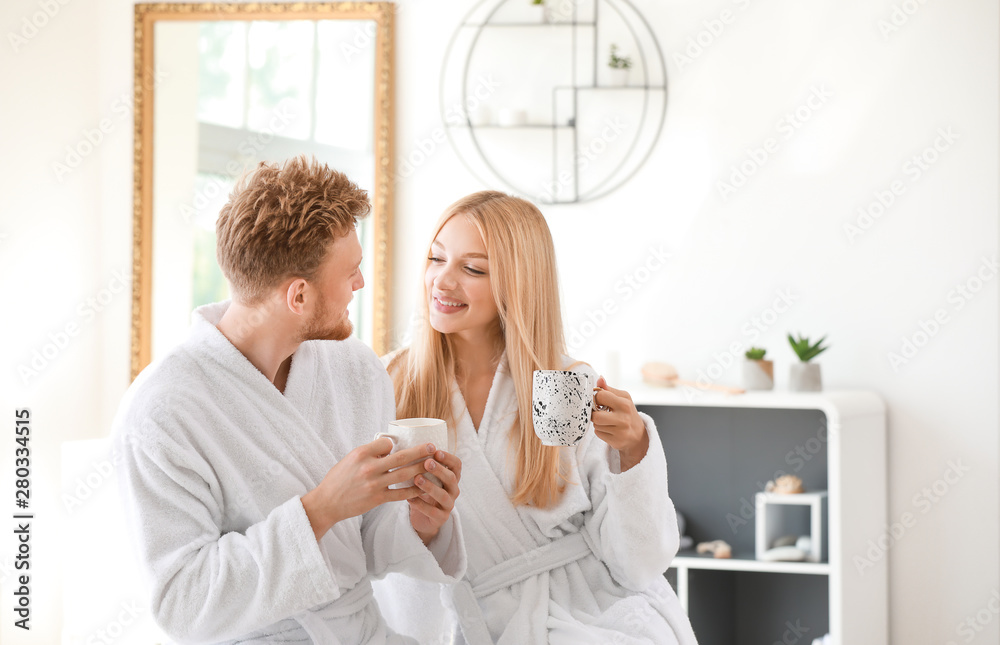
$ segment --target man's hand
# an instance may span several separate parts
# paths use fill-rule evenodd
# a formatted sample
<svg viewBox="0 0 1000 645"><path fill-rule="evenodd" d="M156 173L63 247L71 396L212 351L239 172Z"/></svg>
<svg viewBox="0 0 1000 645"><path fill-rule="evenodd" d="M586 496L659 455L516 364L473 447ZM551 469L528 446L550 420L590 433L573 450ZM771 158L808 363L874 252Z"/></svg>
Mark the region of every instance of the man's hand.
<svg viewBox="0 0 1000 645"><path fill-rule="evenodd" d="M424 465L427 472L433 474L442 484L439 486L421 474L414 478L419 495L409 499L411 524L425 545L429 544L449 517L460 491L458 486L461 476L462 463L458 457L444 451L440 450L435 453L434 458L425 460Z"/></svg>
<svg viewBox="0 0 1000 645"><path fill-rule="evenodd" d="M628 392L609 387L604 378L600 377L597 383L598 391L595 397L595 408L592 415L596 435L611 447L619 451L621 464L621 472L625 472L642 460L648 450L649 438L643 422ZM604 410L599 410L596 406L602 406Z"/></svg>
<svg viewBox="0 0 1000 645"><path fill-rule="evenodd" d="M434 454L435 448L432 444L426 444L397 452L390 455L393 445L390 439L383 437L353 450L330 470L317 487L302 496L301 501L318 540L337 522L362 514L385 502L407 500L415 497L421 493L419 488L389 489L390 485L400 483L426 472L425 464L428 460L408 466L406 464Z"/></svg>

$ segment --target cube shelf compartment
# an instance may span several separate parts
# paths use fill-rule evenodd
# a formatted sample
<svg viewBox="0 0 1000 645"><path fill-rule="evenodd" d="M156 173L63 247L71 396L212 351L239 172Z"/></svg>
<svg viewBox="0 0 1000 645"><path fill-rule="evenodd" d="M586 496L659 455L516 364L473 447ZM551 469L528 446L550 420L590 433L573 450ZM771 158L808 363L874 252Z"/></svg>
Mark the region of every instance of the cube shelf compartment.
<svg viewBox="0 0 1000 645"><path fill-rule="evenodd" d="M756 519L755 552L757 559L764 559L764 554L777 538L788 535L809 535L811 547L807 554L806 560L810 562L823 562L825 558L825 532L828 494L826 490L791 494L760 492L756 494ZM793 517L795 507L805 507L809 516Z"/></svg>

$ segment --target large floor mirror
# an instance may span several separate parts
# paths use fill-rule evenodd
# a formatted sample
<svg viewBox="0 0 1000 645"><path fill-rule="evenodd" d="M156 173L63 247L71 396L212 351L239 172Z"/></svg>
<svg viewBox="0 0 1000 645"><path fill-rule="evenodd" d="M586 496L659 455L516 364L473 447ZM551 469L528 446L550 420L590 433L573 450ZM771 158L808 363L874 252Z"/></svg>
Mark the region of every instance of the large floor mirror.
<svg viewBox="0 0 1000 645"><path fill-rule="evenodd" d="M186 337L194 307L228 297L228 287L215 260L215 218L239 176L262 160L279 161L306 153L342 171L369 192L374 210L358 230L364 247L366 288L356 293L350 312L357 334L379 354L388 350L391 209L392 204L392 3L346 3L314 4L140 4L135 6L135 111L133 292L131 378Z"/></svg>

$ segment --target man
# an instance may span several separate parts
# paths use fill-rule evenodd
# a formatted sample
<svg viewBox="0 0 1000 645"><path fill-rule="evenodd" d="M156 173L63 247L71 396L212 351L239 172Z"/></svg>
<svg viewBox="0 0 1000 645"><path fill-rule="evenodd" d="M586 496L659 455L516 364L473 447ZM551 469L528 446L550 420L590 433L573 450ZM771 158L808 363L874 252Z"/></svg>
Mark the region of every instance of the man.
<svg viewBox="0 0 1000 645"><path fill-rule="evenodd" d="M460 460L430 445L390 453L391 439L369 440L395 417L391 381L374 353L353 337L346 306L364 283L360 270L362 252L354 225L371 210L366 194L342 174L301 156L280 166L263 163L236 187L217 222L217 256L233 292L233 300L196 309L190 338L138 377L124 398L115 423L123 502L142 565L152 584L150 608L161 628L181 642L298 643L413 643L389 631L372 596L371 578L402 571L431 581L454 582L464 574L465 556L459 522L450 514L459 491ZM413 477L418 487L392 490L389 486ZM442 482L439 487L421 475L429 470Z"/></svg>

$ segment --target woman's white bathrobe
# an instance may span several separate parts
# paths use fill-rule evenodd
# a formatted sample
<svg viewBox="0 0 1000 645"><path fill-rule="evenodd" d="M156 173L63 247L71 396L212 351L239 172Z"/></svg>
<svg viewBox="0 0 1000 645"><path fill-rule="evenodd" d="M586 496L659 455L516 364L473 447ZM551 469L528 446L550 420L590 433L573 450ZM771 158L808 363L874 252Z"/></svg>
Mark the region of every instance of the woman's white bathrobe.
<svg viewBox="0 0 1000 645"><path fill-rule="evenodd" d="M358 340L303 342L295 353L283 395L215 327L228 303L218 303L196 309L190 339L138 377L123 399L115 425L122 498L141 564L151 582L150 609L162 629L181 642L372 644L413 642L389 631L372 597L371 578L398 570L439 582L453 581L466 567L460 527L453 515L427 550L412 528L406 502L390 503L336 524L318 543L300 501L349 450L368 442L395 417L392 385L375 354Z"/></svg>
<svg viewBox="0 0 1000 645"><path fill-rule="evenodd" d="M484 414L477 434L457 384L453 386L453 410L457 425L457 454L463 461L461 492L457 502L466 542L468 568L465 580L459 585L434 585L391 577L376 584L376 594L392 627L416 637L424 644L454 642L481 645L494 642L503 645L696 643L692 628L673 591L663 576L677 550L679 540L674 507L668 496L665 454L651 418L641 414L650 439L646 458L625 473L620 473L618 453L596 437L592 427L577 446L562 449L571 481L558 506L547 510L510 504L515 470L508 438L517 410L516 390L502 359L492 384ZM438 587L443 600L437 602L428 588ZM573 368L594 374L588 365Z"/></svg>

